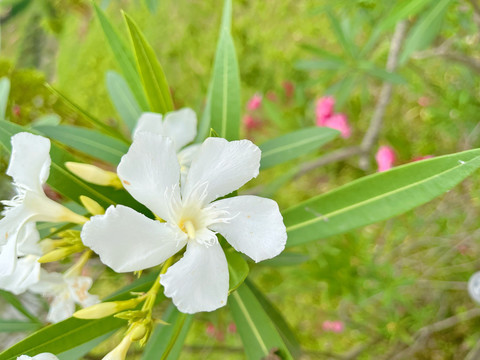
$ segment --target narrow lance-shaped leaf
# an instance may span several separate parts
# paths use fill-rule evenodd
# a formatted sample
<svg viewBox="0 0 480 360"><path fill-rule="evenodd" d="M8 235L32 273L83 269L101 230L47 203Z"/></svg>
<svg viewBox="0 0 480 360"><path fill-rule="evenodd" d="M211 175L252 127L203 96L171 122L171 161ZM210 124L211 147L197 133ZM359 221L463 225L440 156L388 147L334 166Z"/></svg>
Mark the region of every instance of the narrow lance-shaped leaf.
<svg viewBox="0 0 480 360"><path fill-rule="evenodd" d="M58 96L64 103L77 113L81 115L83 119L94 126L98 129L119 139L127 143L128 142L124 135L120 132L103 122L99 120L68 98L63 94L48 84L44 85L54 94Z"/></svg>
<svg viewBox="0 0 480 360"><path fill-rule="evenodd" d="M105 14L98 6L94 4L95 10L105 36L115 58L124 76L138 103L143 111L150 110L142 87L141 79L137 70L134 56L130 48L126 45Z"/></svg>
<svg viewBox="0 0 480 360"><path fill-rule="evenodd" d="M301 354L301 350L300 345L296 336L280 312L264 295L252 282L247 279L245 283L249 288L261 305L272 321L291 353L295 358L299 358Z"/></svg>
<svg viewBox="0 0 480 360"><path fill-rule="evenodd" d="M223 28L221 34L215 57L212 85L211 112L211 127L217 131L221 137L231 140L236 140L239 136L240 118L241 114L240 93L240 82L237 58L232 37L229 31Z"/></svg>
<svg viewBox="0 0 480 360"><path fill-rule="evenodd" d="M339 131L326 127L309 127L282 136L268 141L259 146L262 152L261 165L261 169L265 169L288 161L316 150L339 135Z"/></svg>
<svg viewBox="0 0 480 360"><path fill-rule="evenodd" d="M416 162L398 167L388 171L368 176L296 205L283 212L284 221L287 228L288 237L287 246L292 246L347 232L356 228L393 217L423 204L448 191L480 167L480 149L478 149Z"/></svg>
<svg viewBox="0 0 480 360"><path fill-rule="evenodd" d="M45 352L50 352L54 354L60 354L117 330L126 325L126 321L112 317L93 320L82 320L74 318L70 318L59 323L50 325L36 332L0 354L0 360L14 360L21 355L26 355L33 356ZM131 292L143 292L149 289L157 275L153 273L143 278L139 279L130 285L121 290L117 295L107 298L108 301L122 300L131 298ZM158 299L164 299L163 295Z"/></svg>
<svg viewBox="0 0 480 360"><path fill-rule="evenodd" d="M0 119L6 120L6 111L10 90L10 80L5 77L0 79Z"/></svg>
<svg viewBox="0 0 480 360"><path fill-rule="evenodd" d="M135 51L137 66L142 82L151 110L158 113L164 114L174 109L169 87L163 69L158 60L153 49L147 41L135 22L126 14L124 13L125 20L128 28L132 44Z"/></svg>
<svg viewBox="0 0 480 360"><path fill-rule="evenodd" d="M195 316L179 312L173 304L170 304L165 313L162 319L169 325L163 324L158 325L148 343L143 355L142 360L175 360L179 358L181 353L182 347Z"/></svg>
<svg viewBox="0 0 480 360"><path fill-rule="evenodd" d="M244 345L245 352L247 359L263 359L270 355L277 355L282 359L294 359L289 351L287 346L272 321L248 286L245 283L229 296L228 303L239 334Z"/></svg>
<svg viewBox="0 0 480 360"><path fill-rule="evenodd" d="M113 71L108 71L106 75L106 85L111 100L117 112L130 131L132 133L143 111L133 95L128 85L121 75Z"/></svg>
<svg viewBox="0 0 480 360"><path fill-rule="evenodd" d="M128 145L117 139L93 130L70 125L60 125L58 126L34 126L34 129L49 137L58 141L74 149L107 162L115 166L119 163L121 158L128 150Z"/></svg>

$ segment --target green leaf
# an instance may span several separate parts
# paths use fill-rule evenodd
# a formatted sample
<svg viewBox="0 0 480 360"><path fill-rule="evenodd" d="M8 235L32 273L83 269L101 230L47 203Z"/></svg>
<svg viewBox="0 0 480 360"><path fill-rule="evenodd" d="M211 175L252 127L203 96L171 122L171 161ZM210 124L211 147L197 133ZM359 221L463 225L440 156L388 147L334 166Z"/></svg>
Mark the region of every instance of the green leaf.
<svg viewBox="0 0 480 360"><path fill-rule="evenodd" d="M228 264L229 276L229 293L235 291L245 280L249 272L249 268L248 264L241 254L234 249L229 247L225 252Z"/></svg>
<svg viewBox="0 0 480 360"><path fill-rule="evenodd" d="M346 34L341 25L337 19L334 14L333 14L327 9L326 14L329 19L333 29L334 34L340 44L344 50L350 57L355 59L358 51L353 41L350 37L350 34Z"/></svg>
<svg viewBox="0 0 480 360"><path fill-rule="evenodd" d="M480 148L455 154L438 157L397 167L385 172L375 174L365 177L296 205L283 212L284 221L287 228L288 237L287 246L293 246L347 232L359 227L381 221L408 211L431 200L452 188L480 167Z"/></svg>
<svg viewBox="0 0 480 360"><path fill-rule="evenodd" d="M52 161L50 171L50 175L47 182L53 189L66 197L80 204L79 195L84 195L89 197L96 201L105 208L118 203L129 206L143 213L148 214L148 210L137 202L125 191L119 191L112 188L92 185L85 182L75 176L64 167L65 162L70 161L78 162L78 159L69 154L67 151L52 143L50 153ZM0 120L0 143L9 153L11 148L10 139L14 134L28 130L16 124L6 121Z"/></svg>
<svg viewBox="0 0 480 360"><path fill-rule="evenodd" d="M8 78L4 77L0 79L0 119L6 119L6 111L10 90L10 81Z"/></svg>
<svg viewBox="0 0 480 360"><path fill-rule="evenodd" d="M441 29L442 23L447 10L453 0L439 0L424 14L420 17L414 27L410 30L404 45L404 48L399 60L399 64L404 64L413 52L424 49L430 45L434 41Z"/></svg>
<svg viewBox="0 0 480 360"><path fill-rule="evenodd" d="M274 324L262 306L249 287L245 283L230 295L228 304L237 327L237 330L244 345L246 355L247 359L261 359L273 354L278 354L281 359L294 359Z"/></svg>
<svg viewBox="0 0 480 360"><path fill-rule="evenodd" d="M19 356L23 354L33 356L43 352L50 352L54 354L59 354L63 353L111 333L126 325L126 321L113 317L93 320L82 320L74 318L70 318L59 323L50 325L36 332L0 354L0 360L14 360ZM141 292L145 291L151 287L154 280L147 282L141 278L125 288L115 296L105 299L110 301L121 300L131 297L130 292Z"/></svg>
<svg viewBox="0 0 480 360"><path fill-rule="evenodd" d="M160 0L144 0L144 2L147 7L152 14L153 14L157 11L159 4Z"/></svg>
<svg viewBox="0 0 480 360"><path fill-rule="evenodd" d="M209 129L211 129L210 126L211 118L210 120L211 112L211 101L212 83L210 82L209 86L205 105L200 122L198 129L197 135L194 142L199 143L203 142L208 135Z"/></svg>
<svg viewBox="0 0 480 360"><path fill-rule="evenodd" d="M315 150L316 150L339 135L339 131L326 127L309 127L282 136L268 141L259 146L262 152L261 165L261 169L266 169L285 162L299 157Z"/></svg>
<svg viewBox="0 0 480 360"><path fill-rule="evenodd" d="M33 322L40 323L40 320L29 311L18 299L15 295L9 292L2 290L0 290L0 296L4 299L17 310L27 318L31 320Z"/></svg>
<svg viewBox="0 0 480 360"><path fill-rule="evenodd" d="M68 350L56 355L61 360L76 360L83 359L86 354L90 352L90 351L108 338L113 335L115 331L106 334L89 341L74 348Z"/></svg>
<svg viewBox="0 0 480 360"><path fill-rule="evenodd" d="M252 282L247 279L245 283L257 299L265 311L269 316L294 358L301 358L301 348L297 338L295 334L290 327L280 312L264 295Z"/></svg>
<svg viewBox="0 0 480 360"><path fill-rule="evenodd" d="M216 52L212 82L211 113L211 122L210 126L218 132L220 136L229 140L235 140L239 138L240 119L241 115L240 92L240 80L237 59L233 40L229 31L225 28L222 28L220 37Z"/></svg>
<svg viewBox="0 0 480 360"><path fill-rule="evenodd" d="M42 126L46 125L51 126L56 126L60 124L61 120L60 116L56 114L49 114L40 117L36 119L31 123L30 127Z"/></svg>
<svg viewBox="0 0 480 360"><path fill-rule="evenodd" d="M42 325L41 323L35 322L28 322L16 320L12 320L0 319L0 333L26 332L34 331L35 330L39 329Z"/></svg>
<svg viewBox="0 0 480 360"><path fill-rule="evenodd" d="M266 260L261 263L262 265L267 266L277 267L292 266L299 265L309 260L310 256L306 254L294 252L290 252L284 251L279 255L271 259Z"/></svg>
<svg viewBox="0 0 480 360"><path fill-rule="evenodd" d="M151 110L158 113L164 114L174 109L173 103L169 87L163 69L158 60L153 49L147 41L135 22L124 12L124 17L128 28L132 44L135 51L137 66L147 98Z"/></svg>
<svg viewBox="0 0 480 360"><path fill-rule="evenodd" d="M97 131L85 128L69 125L61 125L57 126L34 126L34 129L47 136L83 153L102 160L116 166L120 161L121 157L128 152L128 145L117 139L101 133Z"/></svg>
<svg viewBox="0 0 480 360"><path fill-rule="evenodd" d="M126 82L121 75L113 71L108 71L106 75L106 85L111 100L117 112L132 133L142 112L142 110L139 105Z"/></svg>
<svg viewBox="0 0 480 360"><path fill-rule="evenodd" d="M125 44L120 36L103 11L99 7L94 4L94 6L97 16L109 45L113 53L115 58L118 63L125 78L137 101L143 111L148 111L149 107L142 86L141 80L137 70L134 56L129 47Z"/></svg>
<svg viewBox="0 0 480 360"><path fill-rule="evenodd" d="M103 122L99 120L82 108L68 98L57 90L48 84L44 85L54 94L60 98L63 102L73 110L80 115L89 123L100 130L123 141L128 144L128 142L124 135L117 130L109 126Z"/></svg>
<svg viewBox="0 0 480 360"><path fill-rule="evenodd" d="M193 315L186 314L179 312L173 304L170 304L165 313L162 319L170 325L161 324L157 326L146 347L143 355L142 360L174 360L179 358L183 344L193 321Z"/></svg>

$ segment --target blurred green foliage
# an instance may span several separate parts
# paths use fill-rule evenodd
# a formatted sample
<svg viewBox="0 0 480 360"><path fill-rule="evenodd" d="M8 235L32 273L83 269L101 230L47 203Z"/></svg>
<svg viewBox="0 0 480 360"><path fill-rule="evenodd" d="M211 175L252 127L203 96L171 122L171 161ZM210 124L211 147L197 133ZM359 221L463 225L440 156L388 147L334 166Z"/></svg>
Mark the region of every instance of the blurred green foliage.
<svg viewBox="0 0 480 360"><path fill-rule="evenodd" d="M480 214L478 174L440 199L403 216L294 250L308 255L308 260L298 265L286 267L269 267L258 264L252 270L252 280L266 291L296 331L306 352L306 358L329 358L336 354L348 355L360 349L359 359L389 359L415 344L420 328L475 307L465 291L467 278L480 267L478 219ZM260 125L243 133L258 143L291 130L314 124L314 100L330 92L340 99L337 110L346 113L353 128L353 135L349 140L338 139L324 151L359 143L370 121L385 74L374 76L369 69L385 69L393 25L380 35L361 59L356 57L368 44L379 22L399 2L357 1L282 1L276 0L254 1L235 1L232 29L239 60L244 105L255 92L263 94L262 107L249 113ZM2 27L2 56L11 60L0 60L0 76L10 76L13 91L6 111L9 117L20 124L26 124L45 114L58 113L67 124L79 119L42 86L46 78L89 112L106 121L118 117L106 95L105 72L118 69L92 9L83 1L57 1L50 4L53 13L38 6L26 7ZM478 72L464 63L428 52L447 44L450 51L468 58L478 57L478 27L469 0L450 3L438 31L423 50L425 57L414 57L401 66L394 81L394 94L387 109L379 143L392 145L398 155L397 164L408 162L419 156L443 154L480 146L480 85ZM157 8L149 8L142 2L110 1L107 10L110 20L127 35L119 9L123 8L136 20L155 49L168 77L176 107L191 106L200 114L203 108L212 66L221 12L220 5L202 1L161 1ZM223 309L212 314L199 314L186 341L185 358L243 358L240 340L231 325L230 315ZM318 169L294 181L288 181L274 196L282 208L365 175L354 158ZM480 320L476 319L431 335L416 354L418 359L463 359L480 338ZM295 66L300 62L324 60L332 55L346 65L339 69ZM252 186L271 182L290 170L292 163L266 171ZM345 328L341 334L330 332L322 328L323 321L343 321ZM435 1L409 20L411 30L417 24ZM111 279L97 286L101 290L121 281L111 273ZM112 344L107 342L96 349L99 354ZM346 36L342 44L339 28ZM37 67L45 74L26 68Z"/></svg>

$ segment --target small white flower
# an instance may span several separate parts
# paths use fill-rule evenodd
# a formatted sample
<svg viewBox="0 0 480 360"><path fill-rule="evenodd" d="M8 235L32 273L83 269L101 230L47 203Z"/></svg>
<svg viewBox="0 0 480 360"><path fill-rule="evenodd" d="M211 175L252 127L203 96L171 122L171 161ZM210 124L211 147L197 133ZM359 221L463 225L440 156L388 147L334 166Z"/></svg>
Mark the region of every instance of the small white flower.
<svg viewBox="0 0 480 360"><path fill-rule="evenodd" d="M470 296L475 302L480 303L480 271L475 273L474 273L470 278L468 282L468 291Z"/></svg>
<svg viewBox="0 0 480 360"><path fill-rule="evenodd" d="M26 355L22 355L19 357L17 357L17 360L59 360L56 356L50 353L42 353L32 357Z"/></svg>
<svg viewBox="0 0 480 360"><path fill-rule="evenodd" d="M48 178L51 161L49 154L50 148L50 141L46 138L28 133L18 133L11 138L12 152L7 174L13 178L17 194L13 199L1 202L7 207L3 214L4 218L0 220L0 275L13 274L18 255L27 254L41 254L37 245L38 235L34 226L36 221L63 222L63 221L81 223L87 221L84 217L74 213L60 204L48 198L45 194L42 187Z"/></svg>
<svg viewBox="0 0 480 360"><path fill-rule="evenodd" d="M29 288L32 292L41 294L46 297L51 298L50 308L47 317L48 322L56 323L64 320L72 316L75 311L75 304L79 304L83 307L91 306L99 302L98 296L87 293L93 283L91 277L68 275L70 274L51 273L41 270L40 281Z"/></svg>
<svg viewBox="0 0 480 360"><path fill-rule="evenodd" d="M22 294L39 281L40 277L40 263L38 263L38 257L33 255L29 255L18 260L18 261L12 274L0 276L0 289L9 291L16 295Z"/></svg>
<svg viewBox="0 0 480 360"><path fill-rule="evenodd" d="M131 272L151 267L162 263L187 245L185 255L160 278L165 290L165 295L171 298L180 311L187 313L203 311L212 311L226 304L228 293L229 273L225 256L215 233L221 233L236 250L244 253L257 262L276 256L284 249L287 237L281 214L275 201L255 196L240 196L213 201L234 191L259 174L260 149L248 140L230 142L220 138L209 138L201 145L192 161L185 183L180 186L180 168L173 141L166 137L140 131L135 137L132 145L118 167L117 172L125 187L134 198L146 206L158 217L167 222L155 221L127 207L120 205L108 208L105 215L95 216L83 227L81 236L84 243L99 255L103 263L118 272Z"/></svg>
<svg viewBox="0 0 480 360"><path fill-rule="evenodd" d="M172 139L177 156L180 164L182 185L186 178L187 173L194 155L200 147L199 143L184 147L195 139L197 132L197 118L195 112L189 108L185 108L180 110L167 113L164 118L161 114L147 112L142 114L138 121L133 133L134 140L136 135L142 132L150 132L159 135L168 137Z"/></svg>

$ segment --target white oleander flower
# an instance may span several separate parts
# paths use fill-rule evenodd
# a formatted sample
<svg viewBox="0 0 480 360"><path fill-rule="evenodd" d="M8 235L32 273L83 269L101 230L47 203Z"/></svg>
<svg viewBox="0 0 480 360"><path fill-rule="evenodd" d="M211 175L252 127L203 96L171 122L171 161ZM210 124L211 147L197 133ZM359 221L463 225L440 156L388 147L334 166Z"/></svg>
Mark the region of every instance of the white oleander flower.
<svg viewBox="0 0 480 360"><path fill-rule="evenodd" d="M184 108L180 110L168 113L163 117L161 114L148 112L143 113L139 119L133 133L134 140L137 134L143 132L150 132L159 135L168 137L172 139L174 146L180 164L182 184L184 182L193 157L198 150L200 145L196 144L184 147L195 139L197 132L197 118L195 112L189 108Z"/></svg>
<svg viewBox="0 0 480 360"><path fill-rule="evenodd" d="M36 284L30 287L30 291L34 292L51 299L49 313L48 311L47 319L49 322L56 323L64 320L72 316L75 311L75 304L79 304L83 307L89 307L99 302L98 296L92 295L88 292L92 284L92 280L90 277L70 275L68 273L64 274L56 273L49 273L41 269L40 281Z"/></svg>
<svg viewBox="0 0 480 360"><path fill-rule="evenodd" d="M13 274L18 255L27 254L41 254L36 242L38 238L34 225L36 221L84 223L87 219L71 211L62 205L50 199L46 196L42 187L48 178L51 161L49 153L50 149L50 139L24 132L11 137L12 152L7 172L13 179L13 184L17 193L14 199L2 201L6 208L3 213L4 218L0 220L0 275Z"/></svg>
<svg viewBox="0 0 480 360"><path fill-rule="evenodd" d="M468 282L468 291L470 296L475 302L480 303L480 271L475 273L474 273L470 278Z"/></svg>
<svg viewBox="0 0 480 360"><path fill-rule="evenodd" d="M2 289L11 292L16 295L22 294L39 281L40 277L40 263L37 261L39 256L30 255L23 257L18 260L14 270L11 274L0 276L0 289Z"/></svg>
<svg viewBox="0 0 480 360"><path fill-rule="evenodd" d="M42 353L32 357L26 355L22 355L19 357L17 357L17 360L59 360L56 356L50 353Z"/></svg>
<svg viewBox="0 0 480 360"><path fill-rule="evenodd" d="M104 215L95 216L83 227L81 236L84 244L100 255L100 260L117 272L135 271L159 265L186 246L184 257L162 274L160 282L165 287L165 295L171 298L180 311L187 313L214 310L226 304L228 293L229 276L226 258L216 236L217 231L238 251L243 252L257 262L276 256L284 249L287 237L281 214L275 201L255 196L239 196L215 200L236 190L258 175L260 163L260 149L248 140L230 142L220 138L209 138L201 145L192 161L185 183L180 186L180 168L173 141L169 138L142 131L136 135L127 154L123 156L117 172L126 189L135 199L149 208L158 217L166 222L153 220L123 205L109 207Z"/></svg>

